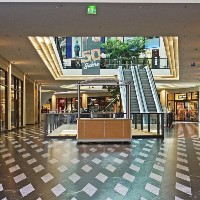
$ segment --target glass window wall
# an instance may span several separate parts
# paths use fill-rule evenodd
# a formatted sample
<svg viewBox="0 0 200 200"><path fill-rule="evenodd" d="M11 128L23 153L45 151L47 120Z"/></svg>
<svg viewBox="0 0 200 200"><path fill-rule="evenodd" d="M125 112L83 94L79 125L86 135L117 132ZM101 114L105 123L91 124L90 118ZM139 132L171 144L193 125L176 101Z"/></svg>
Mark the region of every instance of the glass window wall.
<svg viewBox="0 0 200 200"><path fill-rule="evenodd" d="M12 75L11 80L11 127L14 128L18 128L22 126L23 124L23 119L22 115L23 111L23 81L22 81L16 77Z"/></svg>
<svg viewBox="0 0 200 200"><path fill-rule="evenodd" d="M3 70L0 67L0 131L3 131L7 129L7 80L6 76L7 78L7 73Z"/></svg>

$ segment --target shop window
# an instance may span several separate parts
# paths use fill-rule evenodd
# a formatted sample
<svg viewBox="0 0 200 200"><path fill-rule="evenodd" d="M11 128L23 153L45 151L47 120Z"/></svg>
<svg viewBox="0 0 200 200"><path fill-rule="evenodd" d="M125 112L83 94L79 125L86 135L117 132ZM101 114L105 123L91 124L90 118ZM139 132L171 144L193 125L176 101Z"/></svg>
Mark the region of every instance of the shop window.
<svg viewBox="0 0 200 200"><path fill-rule="evenodd" d="M192 98L192 97L191 93L187 93L187 100L191 100Z"/></svg>
<svg viewBox="0 0 200 200"><path fill-rule="evenodd" d="M23 122L22 114L23 112L23 81L22 81L16 77L12 75L11 78L11 127L14 128L18 128L22 126Z"/></svg>
<svg viewBox="0 0 200 200"><path fill-rule="evenodd" d="M195 100L193 99L198 99L198 95L199 97L198 92L192 92L192 99Z"/></svg>
<svg viewBox="0 0 200 200"><path fill-rule="evenodd" d="M0 69L0 131L3 131L7 129L7 84L6 73L5 71Z"/></svg>

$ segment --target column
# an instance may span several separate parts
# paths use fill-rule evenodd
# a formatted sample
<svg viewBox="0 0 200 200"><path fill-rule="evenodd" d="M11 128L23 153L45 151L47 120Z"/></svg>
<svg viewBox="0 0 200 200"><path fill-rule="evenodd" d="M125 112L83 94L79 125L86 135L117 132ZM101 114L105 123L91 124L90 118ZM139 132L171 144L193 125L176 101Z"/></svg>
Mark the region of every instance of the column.
<svg viewBox="0 0 200 200"><path fill-rule="evenodd" d="M34 86L35 90L34 92L35 102L35 122L37 125L38 121L38 84L35 83L35 88Z"/></svg>
<svg viewBox="0 0 200 200"><path fill-rule="evenodd" d="M12 69L12 65L10 64L8 68L7 78L8 84L7 96L8 98L8 130L11 130L11 79Z"/></svg>
<svg viewBox="0 0 200 200"><path fill-rule="evenodd" d="M26 76L24 73L23 82L23 122L22 126L24 127L26 124Z"/></svg>
<svg viewBox="0 0 200 200"><path fill-rule="evenodd" d="M35 94L34 96L35 92L35 86L34 82L32 82L27 79L26 80L26 87L25 85L26 91L26 124L35 124Z"/></svg>
<svg viewBox="0 0 200 200"><path fill-rule="evenodd" d="M54 111L56 111L56 96L54 95L52 95L52 103L51 101L52 105L51 110Z"/></svg>

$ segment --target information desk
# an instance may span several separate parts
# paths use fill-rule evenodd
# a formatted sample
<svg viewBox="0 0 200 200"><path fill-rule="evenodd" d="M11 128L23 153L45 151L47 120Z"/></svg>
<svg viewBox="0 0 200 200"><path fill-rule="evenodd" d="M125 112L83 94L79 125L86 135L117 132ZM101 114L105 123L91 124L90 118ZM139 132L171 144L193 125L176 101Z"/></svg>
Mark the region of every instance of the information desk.
<svg viewBox="0 0 200 200"><path fill-rule="evenodd" d="M78 132L77 137L77 141L80 142L130 142L132 137L131 134L131 120L129 119L119 119L99 118L95 118L91 119L87 118L82 118L77 120Z"/></svg>

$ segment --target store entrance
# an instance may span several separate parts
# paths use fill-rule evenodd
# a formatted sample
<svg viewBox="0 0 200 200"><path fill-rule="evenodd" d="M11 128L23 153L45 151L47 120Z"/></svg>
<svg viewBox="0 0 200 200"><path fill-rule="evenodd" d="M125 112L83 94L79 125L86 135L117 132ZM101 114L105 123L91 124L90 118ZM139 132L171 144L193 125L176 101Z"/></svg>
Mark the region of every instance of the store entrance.
<svg viewBox="0 0 200 200"><path fill-rule="evenodd" d="M198 107L199 93L197 92L188 92L186 93L176 93L168 94L167 97L167 103L168 111L170 112L174 112L175 120L186 121L192 121L197 122L199 121L198 116Z"/></svg>
<svg viewBox="0 0 200 200"><path fill-rule="evenodd" d="M178 101L180 102L175 102L176 106L176 111L175 120L188 121L198 121L198 102L196 101Z"/></svg>

